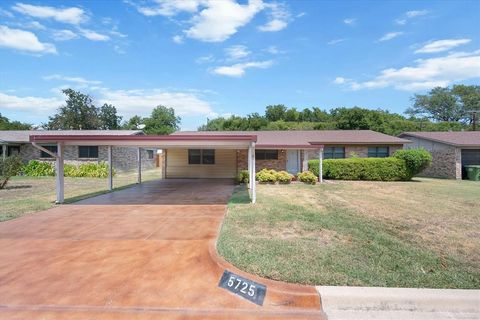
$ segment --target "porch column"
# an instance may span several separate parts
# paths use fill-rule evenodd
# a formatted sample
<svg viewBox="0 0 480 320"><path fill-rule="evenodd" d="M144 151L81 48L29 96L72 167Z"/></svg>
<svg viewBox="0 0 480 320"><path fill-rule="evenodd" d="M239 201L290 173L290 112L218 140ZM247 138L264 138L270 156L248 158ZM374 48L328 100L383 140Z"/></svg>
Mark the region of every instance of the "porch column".
<svg viewBox="0 0 480 320"><path fill-rule="evenodd" d="M251 159L252 153L252 149L250 145L248 149L248 154L247 158L248 166L249 179L248 188L251 189L252 185L252 168L251 163L252 163Z"/></svg>
<svg viewBox="0 0 480 320"><path fill-rule="evenodd" d="M137 183L140 184L142 180L141 173L141 150L140 146L137 150L137 162L138 160L137 167Z"/></svg>
<svg viewBox="0 0 480 320"><path fill-rule="evenodd" d="M252 149L251 153L252 153L251 157L252 167L252 173L251 177L252 185L252 203L255 204L256 202L256 190L255 171L256 173L255 164L255 142L252 142Z"/></svg>
<svg viewBox="0 0 480 320"><path fill-rule="evenodd" d="M318 178L320 183L324 182L323 181L323 148L322 146L319 150L319 178Z"/></svg>
<svg viewBox="0 0 480 320"><path fill-rule="evenodd" d="M59 142L57 145L56 169L56 204L60 204L64 202L64 152L63 148L64 148L63 144Z"/></svg>
<svg viewBox="0 0 480 320"><path fill-rule="evenodd" d="M7 151L7 145L3 144L5 145L2 145L2 154L3 160L5 160Z"/></svg>
<svg viewBox="0 0 480 320"><path fill-rule="evenodd" d="M303 150L303 166L302 171L305 172L303 171L308 171L308 150L304 149L306 150Z"/></svg>
<svg viewBox="0 0 480 320"><path fill-rule="evenodd" d="M108 146L108 188L111 192L113 189L113 171L112 146Z"/></svg>

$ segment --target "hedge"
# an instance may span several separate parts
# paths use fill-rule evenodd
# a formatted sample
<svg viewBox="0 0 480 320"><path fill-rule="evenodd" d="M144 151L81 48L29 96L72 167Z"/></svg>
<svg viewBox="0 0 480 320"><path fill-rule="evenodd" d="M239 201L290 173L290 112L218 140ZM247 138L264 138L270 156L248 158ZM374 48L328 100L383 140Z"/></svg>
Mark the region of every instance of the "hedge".
<svg viewBox="0 0 480 320"><path fill-rule="evenodd" d="M416 175L420 173L430 165L432 160L432 155L426 150L422 148L417 149L401 150L397 150L393 155L393 157L404 160L406 164L407 171L409 176L409 179Z"/></svg>
<svg viewBox="0 0 480 320"><path fill-rule="evenodd" d="M328 159L323 161L323 177L327 179L342 180L360 180L383 181L397 181L411 179L404 160L391 157L387 158L358 158L336 159ZM319 173L319 160L310 160L308 163L310 172L311 170L317 177Z"/></svg>
<svg viewBox="0 0 480 320"><path fill-rule="evenodd" d="M64 164L64 177L83 177L106 178L108 175L108 164L104 162L98 163L84 163L77 166L70 164ZM32 176L36 177L43 176L55 176L55 167L54 163L48 162L43 162L36 160L30 160L27 164L23 166L22 171L25 176Z"/></svg>

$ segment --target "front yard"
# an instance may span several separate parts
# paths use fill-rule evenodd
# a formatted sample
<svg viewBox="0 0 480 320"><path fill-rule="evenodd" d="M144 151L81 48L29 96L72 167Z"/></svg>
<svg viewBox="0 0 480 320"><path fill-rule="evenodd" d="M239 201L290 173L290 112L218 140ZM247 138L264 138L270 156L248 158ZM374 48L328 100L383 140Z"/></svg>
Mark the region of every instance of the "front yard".
<svg viewBox="0 0 480 320"><path fill-rule="evenodd" d="M258 185L256 205L248 204L248 194L243 186L237 188L230 202L228 211L217 246L220 253L225 259L244 270L267 278L305 284L328 285L449 288L480 288L480 183L476 182L417 178L411 182L368 182L336 181L314 186L300 184L288 185Z"/></svg>
<svg viewBox="0 0 480 320"><path fill-rule="evenodd" d="M0 222L19 217L25 214L47 209L53 207L56 198L54 177L23 177L19 176L11 179L6 189L0 190ZM107 178L73 178L65 177L65 202L70 203L88 197L107 192ZM124 188L137 182L136 172L125 172L119 173L114 177L114 189ZM162 171L153 169L142 172L142 180L147 181L153 179L159 179Z"/></svg>

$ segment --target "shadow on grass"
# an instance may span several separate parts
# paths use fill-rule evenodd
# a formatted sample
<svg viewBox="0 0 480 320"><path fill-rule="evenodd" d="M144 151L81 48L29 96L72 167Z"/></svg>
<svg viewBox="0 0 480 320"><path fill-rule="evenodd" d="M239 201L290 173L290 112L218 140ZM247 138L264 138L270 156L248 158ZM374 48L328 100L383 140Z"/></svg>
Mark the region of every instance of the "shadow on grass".
<svg viewBox="0 0 480 320"><path fill-rule="evenodd" d="M3 189L7 190L24 189L32 188L32 186L30 185L21 185L17 186L8 186Z"/></svg>
<svg viewBox="0 0 480 320"><path fill-rule="evenodd" d="M127 185L115 188L112 190L103 190L85 194L64 199L64 204L70 204L83 200L93 197L113 192L129 188L134 186L138 184L136 183L132 183Z"/></svg>
<svg viewBox="0 0 480 320"><path fill-rule="evenodd" d="M229 200L228 204L247 204L251 203L251 201L247 186L246 184L242 184L236 187L235 187L234 191L230 199Z"/></svg>

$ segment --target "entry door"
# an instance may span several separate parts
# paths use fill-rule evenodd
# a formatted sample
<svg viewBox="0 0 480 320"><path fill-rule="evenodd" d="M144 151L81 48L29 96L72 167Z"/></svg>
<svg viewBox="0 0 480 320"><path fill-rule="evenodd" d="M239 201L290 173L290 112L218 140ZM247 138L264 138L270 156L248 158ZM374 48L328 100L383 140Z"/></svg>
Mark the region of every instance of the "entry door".
<svg viewBox="0 0 480 320"><path fill-rule="evenodd" d="M293 174L297 174L300 170L300 162L298 150L287 150L287 163L286 168L289 173Z"/></svg>

